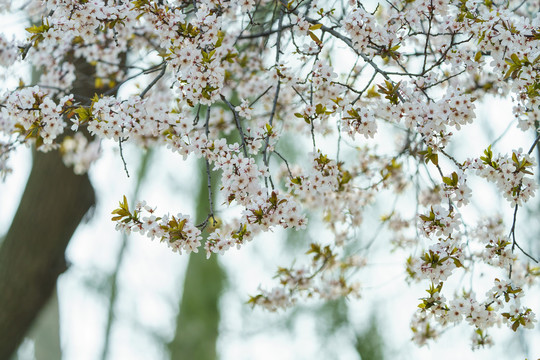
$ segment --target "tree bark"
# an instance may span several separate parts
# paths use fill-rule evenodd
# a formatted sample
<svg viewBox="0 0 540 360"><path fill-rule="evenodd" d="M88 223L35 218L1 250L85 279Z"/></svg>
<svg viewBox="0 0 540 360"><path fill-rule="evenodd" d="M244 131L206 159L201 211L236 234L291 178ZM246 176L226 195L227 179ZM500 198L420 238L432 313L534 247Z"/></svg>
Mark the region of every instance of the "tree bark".
<svg viewBox="0 0 540 360"><path fill-rule="evenodd" d="M16 350L39 313L55 289L58 276L67 269L65 250L70 239L84 216L95 203L95 193L87 175L75 175L72 169L65 167L57 150L48 153L34 152L32 169L17 211L6 236L0 247L0 359L8 359ZM91 98L97 90L93 86L94 67L80 59L75 61L76 79L72 93Z"/></svg>
<svg viewBox="0 0 540 360"><path fill-rule="evenodd" d="M24 193L13 221L0 250L0 359L8 359L15 351L41 309L45 305L55 288L57 277L67 269L64 253L70 239L86 213L94 203L94 192L87 176L75 175L72 170L65 167L58 153L35 153L32 169Z"/></svg>
<svg viewBox="0 0 540 360"><path fill-rule="evenodd" d="M118 254L115 268L113 272L109 277L110 290L109 297L109 301L107 313L107 320L104 333L104 343L101 356L101 360L106 360L108 356L113 324L115 320L115 305L117 300L119 273L123 265L128 246L128 235L123 232L121 246ZM131 199L138 199L140 188L147 173L151 160L152 151L150 148L142 155L139 169L137 173L135 189L134 190Z"/></svg>
<svg viewBox="0 0 540 360"><path fill-rule="evenodd" d="M56 287L52 292L51 296L34 322L34 324L27 335L31 339L34 341L34 355L36 360L49 360L56 359L60 360L62 356L61 350L60 331L59 305L57 291Z"/></svg>
<svg viewBox="0 0 540 360"><path fill-rule="evenodd" d="M174 338L169 344L170 358L176 360L187 360L191 359L206 360L216 360L216 346L220 316L219 305L219 300L223 291L225 276L224 271L219 264L215 253L210 259L206 259L205 251L201 250L197 253L190 254L188 265L186 272L182 296L176 323L176 332ZM208 192L204 162L201 162L201 177L199 181L199 190L197 202L196 217L198 221L204 220L209 211ZM217 184L216 179L218 174L214 174L212 181L213 195L215 196Z"/></svg>

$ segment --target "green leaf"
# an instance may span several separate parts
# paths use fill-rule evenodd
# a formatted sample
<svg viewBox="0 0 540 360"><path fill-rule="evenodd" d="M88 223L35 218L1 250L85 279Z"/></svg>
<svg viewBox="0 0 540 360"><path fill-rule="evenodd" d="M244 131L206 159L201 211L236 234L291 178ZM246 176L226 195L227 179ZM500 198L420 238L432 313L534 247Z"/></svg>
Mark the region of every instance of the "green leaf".
<svg viewBox="0 0 540 360"><path fill-rule="evenodd" d="M477 62L481 59L482 55L482 53L483 52L479 51L475 54L474 61Z"/></svg>
<svg viewBox="0 0 540 360"><path fill-rule="evenodd" d="M512 159L515 163L519 165L519 161L517 157L516 153L513 152L512 155Z"/></svg>
<svg viewBox="0 0 540 360"><path fill-rule="evenodd" d="M444 177L442 178L444 183L450 186L452 186L452 180L448 177Z"/></svg>
<svg viewBox="0 0 540 360"><path fill-rule="evenodd" d="M291 182L298 185L301 185L302 181L300 177L295 177L291 179Z"/></svg>
<svg viewBox="0 0 540 360"><path fill-rule="evenodd" d="M452 259L456 267L460 268L464 267L462 263L456 258L452 257L451 259Z"/></svg>
<svg viewBox="0 0 540 360"><path fill-rule="evenodd" d="M313 32L309 31L309 35L314 42L319 45L320 43L321 45L321 41L319 39Z"/></svg>
<svg viewBox="0 0 540 360"><path fill-rule="evenodd" d="M436 153L432 155L430 159L431 161L434 165L438 165L438 153L437 155Z"/></svg>

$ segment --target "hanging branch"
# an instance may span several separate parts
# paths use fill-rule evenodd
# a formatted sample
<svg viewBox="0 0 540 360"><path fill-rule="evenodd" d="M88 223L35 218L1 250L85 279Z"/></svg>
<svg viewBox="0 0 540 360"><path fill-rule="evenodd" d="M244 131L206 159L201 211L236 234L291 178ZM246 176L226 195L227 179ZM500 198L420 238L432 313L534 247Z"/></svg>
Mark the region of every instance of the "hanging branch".
<svg viewBox="0 0 540 360"><path fill-rule="evenodd" d="M233 105L222 95L221 94L221 98L229 108L233 114L236 126L241 138L242 145L243 151L245 157L248 157L246 146L246 143L242 126L240 121L239 116Z"/></svg>
<svg viewBox="0 0 540 360"><path fill-rule="evenodd" d="M207 179L208 196L209 206L209 213L204 221L196 226L202 230L208 225L208 221L212 218L212 225L216 225L216 220L214 216L214 211L213 200L211 171L209 162L208 158L205 158L206 173ZM211 106L208 106L206 114L205 128L205 132L208 142L209 129L209 125Z"/></svg>

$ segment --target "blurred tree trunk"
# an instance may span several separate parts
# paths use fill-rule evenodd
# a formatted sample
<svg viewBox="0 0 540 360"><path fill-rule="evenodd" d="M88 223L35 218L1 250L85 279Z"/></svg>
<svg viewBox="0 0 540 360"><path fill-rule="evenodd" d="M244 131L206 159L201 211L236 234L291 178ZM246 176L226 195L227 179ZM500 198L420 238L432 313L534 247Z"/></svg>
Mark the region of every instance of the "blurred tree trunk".
<svg viewBox="0 0 540 360"><path fill-rule="evenodd" d="M60 359L62 358L60 338L59 304L56 288L35 321L28 335L28 337L34 341L34 352L36 360L45 360Z"/></svg>
<svg viewBox="0 0 540 360"><path fill-rule="evenodd" d="M207 260L204 250L190 255L184 283L183 291L176 323L176 331L174 339L169 343L170 357L175 360L193 359L202 360L216 360L216 345L220 315L219 310L219 301L224 285L224 272L219 264L215 255ZM207 179L205 163L201 161L201 177L199 181L199 190L197 200L196 218L198 222L202 222L209 212ZM213 195L217 192L216 183L217 173L212 176Z"/></svg>
<svg viewBox="0 0 540 360"><path fill-rule="evenodd" d="M14 353L43 307L53 293L58 276L67 269L65 250L70 239L84 216L95 202L94 190L87 175L75 175L72 170L65 167L58 152L54 151L47 153L35 152L31 172L18 208L9 230L0 248L0 359L8 359ZM87 81L92 78L94 70L92 66L80 60L75 63L77 76L73 92L89 98L97 91Z"/></svg>
<svg viewBox="0 0 540 360"><path fill-rule="evenodd" d="M107 318L104 335L104 343L101 356L101 360L106 360L109 352L113 324L115 320L115 307L118 291L118 281L120 269L122 268L124 260L128 247L128 235L124 232L122 235L121 245L118 254L115 268L110 276L108 280L109 286L109 301L107 313ZM137 174L135 188L131 197L133 200L138 198L140 189L149 167L152 154L152 150L148 149L141 157L141 162Z"/></svg>
<svg viewBox="0 0 540 360"><path fill-rule="evenodd" d="M17 348L40 311L54 291L58 276L67 269L64 253L70 239L86 212L94 203L94 192L87 176L76 176L72 170L65 167L58 153L54 152L45 154L35 153L32 169L24 193L13 221L0 250L0 359L7 359Z"/></svg>
<svg viewBox="0 0 540 360"><path fill-rule="evenodd" d="M355 348L361 359L362 360L385 360L385 341L379 329L379 321L376 316L372 315L369 322L369 326L361 332L357 332L356 335Z"/></svg>

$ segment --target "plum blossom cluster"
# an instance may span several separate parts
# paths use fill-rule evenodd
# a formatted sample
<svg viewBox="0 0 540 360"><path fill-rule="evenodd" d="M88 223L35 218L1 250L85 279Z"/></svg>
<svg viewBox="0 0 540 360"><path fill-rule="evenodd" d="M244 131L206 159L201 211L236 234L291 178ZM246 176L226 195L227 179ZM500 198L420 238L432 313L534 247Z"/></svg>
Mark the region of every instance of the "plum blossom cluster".
<svg viewBox="0 0 540 360"><path fill-rule="evenodd" d="M73 172L80 175L86 173L94 162L100 158L100 143L96 141L89 142L88 138L80 133L76 133L73 137L67 136L64 138L60 148L63 160L66 166L73 167Z"/></svg>
<svg viewBox="0 0 540 360"><path fill-rule="evenodd" d="M151 238L152 239L157 238L164 242L175 252L182 253L182 251L188 254L192 252L198 252L202 239L200 230L194 225L189 216L179 214L175 216L164 215L163 217L156 217L153 209L144 202L137 203L134 210L130 211L126 197L119 205L119 208L113 211L114 216L112 220L117 221L117 229L122 230L128 233L133 232L138 232Z"/></svg>
<svg viewBox="0 0 540 360"><path fill-rule="evenodd" d="M482 258L484 262L490 265L501 268L509 268L517 259L511 249L511 244L505 231L504 222L499 218L488 218L480 221L474 231L474 236L481 241L479 241L480 246L475 255Z"/></svg>
<svg viewBox="0 0 540 360"><path fill-rule="evenodd" d="M158 239L179 253L204 251L208 257L241 248L260 234L278 229L300 231L306 238L304 260L277 269L276 284L259 290L248 302L275 311L311 298L359 297L361 276L372 243L386 240L374 222L387 229L394 249L405 252L407 280L427 284L427 296L422 298L411 324L413 340L422 345L438 337L445 328L463 323L471 328L474 348L494 343L487 330L501 323L513 330L532 327L537 320L525 294L538 282L537 260L519 236L520 209L531 201L539 185L534 177L540 113L540 21L538 1L526 0L493 1L391 0L372 8L358 1L203 0L189 1L31 1L27 5L35 24L27 28L23 39L11 40L0 33L0 65L7 77L17 62L31 64L42 71L36 85L20 83L0 94L0 177L9 172L9 156L18 145L33 145L40 151L59 150L66 164L82 175L100 156L101 142L128 143L141 147L164 146L181 158L196 157L205 165L209 212L202 220L184 214L159 214L143 201L131 208L125 196L112 214L118 230ZM511 100L517 127L535 141L529 144L517 139L514 151L495 144L477 128L478 108L488 96ZM483 201L471 179L496 184L496 191L515 211L508 219L493 215L477 221L466 215L471 203ZM488 267L493 287L482 297L473 285L452 290L448 280L466 276L474 280L474 267ZM484 152L461 158L452 151L461 144L455 135L471 134Z"/></svg>
<svg viewBox="0 0 540 360"><path fill-rule="evenodd" d="M533 175L531 169L536 165L536 161L528 154L521 149L513 151L511 156L505 155L501 155L494 157L490 147L484 151L484 156L474 160L470 167L471 169L475 169L477 174L496 184L500 192L513 206L517 205L521 205L532 197L539 186L532 178L526 175Z"/></svg>
<svg viewBox="0 0 540 360"><path fill-rule="evenodd" d="M25 88L11 94L7 97L1 110L0 131L9 134L18 134L19 141L23 142L27 139L32 139L36 142L36 146L42 151L48 151L58 146L55 141L64 131L66 124L64 116L72 103L73 96L66 96L56 101L45 92L37 86L29 88Z"/></svg>
<svg viewBox="0 0 540 360"><path fill-rule="evenodd" d="M260 305L271 311L292 306L298 301L299 295L310 297L317 296L323 299L331 300L346 296L353 297L359 297L360 283L348 283L344 277L351 268L360 268L366 265L366 260L358 256L343 258L328 245L324 246L312 242L310 249L306 254L312 257L310 265L296 268L278 268L277 275L282 288L274 288L269 291L261 289L261 293L250 298L249 303L253 305ZM322 276L316 277L321 272Z"/></svg>
<svg viewBox="0 0 540 360"><path fill-rule="evenodd" d="M489 335L489 328L505 324L515 332L519 327L532 328L537 320L532 309L523 304L524 290L537 276L537 268L523 265L511 249L512 243L501 218L483 218L466 238L460 231L429 248L420 259L408 258L407 263L407 270L411 279L418 281L427 278L432 282L427 291L429 296L422 298L418 310L411 323L414 335L413 340L419 344L438 337L440 333L446 326L464 321L474 328L472 339L472 347L477 348L493 344L493 340ZM473 291L465 292L448 300L442 293L443 285L454 270L481 263L496 269L511 269L511 275L504 279L494 277L493 285L482 298ZM469 239L470 252L465 251L464 244L455 239Z"/></svg>
<svg viewBox="0 0 540 360"><path fill-rule="evenodd" d="M468 204L472 195L472 191L466 182L467 177L461 169L458 169L458 171L451 174L451 176L443 176L443 183L440 189L441 194L440 198L444 198L449 199L450 203L454 204L458 207Z"/></svg>
<svg viewBox="0 0 540 360"><path fill-rule="evenodd" d="M420 215L420 229L425 237L431 238L431 236L435 236L450 237L455 231L459 230L461 223L460 215L453 210L453 208L447 209L441 205L432 207L428 215Z"/></svg>
<svg viewBox="0 0 540 360"><path fill-rule="evenodd" d="M13 41L8 41L4 35L0 34L0 67L8 67L14 64L18 57L18 50L17 43Z"/></svg>
<svg viewBox="0 0 540 360"><path fill-rule="evenodd" d="M373 48L372 44L386 44L399 43L397 36L400 29L400 22L396 22L383 24L376 19L375 15L368 12L362 7L352 9L343 19L342 22L343 30L350 35L351 42L355 50L367 56L371 56L375 54L377 50Z"/></svg>
<svg viewBox="0 0 540 360"><path fill-rule="evenodd" d="M377 123L374 115L373 110L367 107L362 109L358 108L354 108L349 105L343 110L347 115L342 117L343 121L343 128L348 134L350 136L354 138L356 134L360 134L367 138L373 138L376 133L377 129Z"/></svg>
<svg viewBox="0 0 540 360"><path fill-rule="evenodd" d="M521 300L523 296L522 281L501 280L495 277L493 287L485 293L485 297L481 300L473 293L466 293L449 301L441 293L443 282L439 282L437 286L431 285L427 291L429 296L424 297L419 305L419 309L413 318L411 325L414 334L413 339L417 344L422 344L431 339L438 337L441 329L451 323L456 324L465 320L470 326L475 328L472 338L472 347L477 348L492 344L493 340L488 333L488 329L494 326L506 325L515 331L521 326L532 329L537 320L531 309L521 304ZM527 274L523 273L520 277Z"/></svg>

